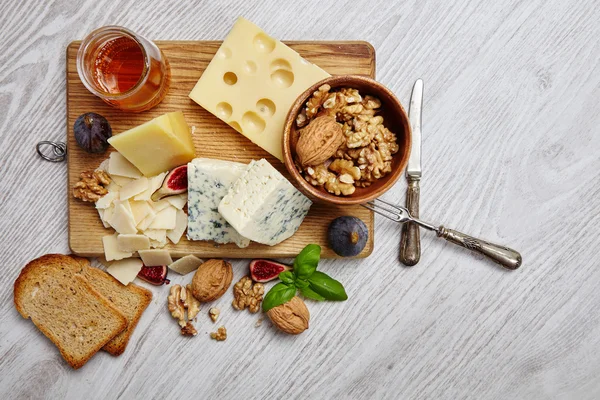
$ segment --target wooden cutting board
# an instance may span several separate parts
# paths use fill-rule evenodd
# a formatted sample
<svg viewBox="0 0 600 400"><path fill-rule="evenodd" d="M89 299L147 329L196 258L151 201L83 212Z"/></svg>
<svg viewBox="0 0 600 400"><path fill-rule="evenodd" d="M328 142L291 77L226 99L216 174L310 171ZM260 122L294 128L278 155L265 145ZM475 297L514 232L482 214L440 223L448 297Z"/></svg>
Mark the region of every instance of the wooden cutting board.
<svg viewBox="0 0 600 400"><path fill-rule="evenodd" d="M76 40L67 47L67 115L69 238L71 250L78 255L93 257L103 255L102 237L113 233L113 229L104 229L93 204L80 202L71 196L71 189L78 180L81 172L96 168L109 154L110 149L104 154L97 155L89 154L78 147L74 139L72 128L77 117L85 112L96 112L107 118L113 130L114 135L168 112L182 110L189 125L195 127L194 141L198 157L215 158L247 163L254 159L265 158L289 179L288 173L282 163L192 101L188 95L220 46L221 41L155 41L171 64L171 84L169 92L163 102L151 110L141 113L127 113L111 107L90 93L82 84L76 71L76 57L80 42ZM166 248L176 257L192 254L205 258L256 258L295 257L306 244L315 243L322 247L322 257L335 258L335 254L327 245L326 232L330 221L339 216L350 215L361 218L369 228L369 241L359 257L366 257L373 251L374 233L374 214L360 206L339 206L314 204L297 233L286 241L272 247L252 242L249 247L241 249L234 244L218 245L212 242L188 241L185 237L176 245L169 244ZM365 42L285 42L308 60L318 65L332 75L351 74L375 75L375 52L372 46Z"/></svg>

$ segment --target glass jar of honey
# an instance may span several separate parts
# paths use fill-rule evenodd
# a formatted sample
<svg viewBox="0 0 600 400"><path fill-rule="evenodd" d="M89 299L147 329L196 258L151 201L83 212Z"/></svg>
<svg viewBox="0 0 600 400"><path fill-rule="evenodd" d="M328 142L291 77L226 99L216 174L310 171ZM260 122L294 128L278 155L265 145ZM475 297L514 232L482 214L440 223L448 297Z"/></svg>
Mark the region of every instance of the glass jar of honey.
<svg viewBox="0 0 600 400"><path fill-rule="evenodd" d="M136 112L148 110L161 102L167 93L170 82L170 68L167 60L159 48L152 42L120 26L105 26L90 33L81 43L77 56L77 68L79 76L82 82L89 91L111 105L122 110Z"/></svg>

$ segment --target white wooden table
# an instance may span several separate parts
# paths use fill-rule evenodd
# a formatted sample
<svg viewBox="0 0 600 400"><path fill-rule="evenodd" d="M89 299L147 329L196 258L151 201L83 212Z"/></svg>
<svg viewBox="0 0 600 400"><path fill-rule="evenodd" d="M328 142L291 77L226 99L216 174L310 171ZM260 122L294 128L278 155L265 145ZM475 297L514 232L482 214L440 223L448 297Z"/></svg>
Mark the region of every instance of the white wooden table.
<svg viewBox="0 0 600 400"><path fill-rule="evenodd" d="M471 1L312 1L308 2L142 1L63 1L3 0L0 4L0 350L0 398L119 398L238 399L242 398L489 399L600 399L600 105L600 8L596 0ZM311 313L310 329L296 338L278 333L268 321L255 328L258 316L231 310L231 290L218 303L230 337L219 344L207 336L217 327L203 317L198 338L182 338L166 309L167 287L153 288L154 298L121 358L98 353L82 370L71 371L52 344L28 321L21 318L13 306L13 281L27 261L48 252L67 252L66 165L43 162L35 153L35 143L43 139L65 140L65 50L68 43L103 25L118 23L152 39L222 40L238 14L249 18L277 38L292 40L368 40L377 50L377 77L407 104L413 80L421 76L425 82L422 218L520 249L525 260L521 269L510 273L428 234L422 235L423 260L411 269L398 263L399 226L379 217L376 222L376 246L372 257L362 260L323 261L320 267L343 282L350 297L346 303L308 303ZM384 198L404 202L405 184L402 180ZM235 282L245 273L248 261L234 261ZM190 280L173 275L173 284Z"/></svg>

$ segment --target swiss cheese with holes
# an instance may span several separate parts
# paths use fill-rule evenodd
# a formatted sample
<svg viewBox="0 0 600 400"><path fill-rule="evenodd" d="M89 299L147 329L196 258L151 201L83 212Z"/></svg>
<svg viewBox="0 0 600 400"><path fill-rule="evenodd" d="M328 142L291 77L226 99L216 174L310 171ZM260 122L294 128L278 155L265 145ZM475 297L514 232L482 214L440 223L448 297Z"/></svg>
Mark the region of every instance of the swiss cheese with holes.
<svg viewBox="0 0 600 400"><path fill-rule="evenodd" d="M296 52L279 41L274 39L248 20L239 17L225 40L195 86L189 96L193 100L278 159L283 160L282 149L282 138L285 119L291 105L300 94L313 84L329 76L327 72L305 60Z"/></svg>

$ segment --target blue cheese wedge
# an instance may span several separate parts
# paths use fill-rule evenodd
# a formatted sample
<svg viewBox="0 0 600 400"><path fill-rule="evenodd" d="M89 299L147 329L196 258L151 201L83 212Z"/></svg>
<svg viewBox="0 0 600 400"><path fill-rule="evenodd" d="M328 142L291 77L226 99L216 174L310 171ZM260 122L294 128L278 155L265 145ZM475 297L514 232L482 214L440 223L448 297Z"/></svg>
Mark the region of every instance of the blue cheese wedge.
<svg viewBox="0 0 600 400"><path fill-rule="evenodd" d="M241 176L247 166L244 164L213 159L197 158L188 163L188 221L187 236L189 240L200 240L213 241L220 244L233 243L240 247L247 247L250 241L241 235L219 214L218 207L219 203L227 193L232 184Z"/></svg>
<svg viewBox="0 0 600 400"><path fill-rule="evenodd" d="M240 234L249 239L267 245L275 245L292 236L297 230L308 212L312 202L300 192L272 166L264 158L259 161L252 161L242 175L233 185L219 204L218 211Z"/></svg>

